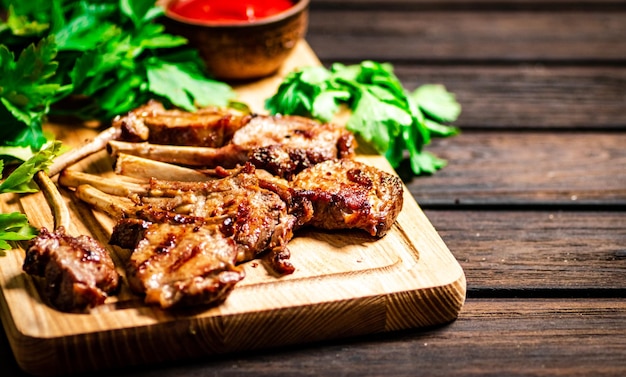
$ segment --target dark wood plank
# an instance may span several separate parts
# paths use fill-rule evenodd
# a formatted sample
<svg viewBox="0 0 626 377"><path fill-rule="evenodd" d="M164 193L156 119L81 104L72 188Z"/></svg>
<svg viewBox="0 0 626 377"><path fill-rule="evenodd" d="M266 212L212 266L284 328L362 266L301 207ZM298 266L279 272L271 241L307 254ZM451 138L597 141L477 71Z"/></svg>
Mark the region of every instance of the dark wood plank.
<svg viewBox="0 0 626 377"><path fill-rule="evenodd" d="M538 296L586 296L590 294L624 296L626 292L626 212L568 211L499 211L427 210L426 214L464 269L467 281L468 297L485 296L523 295Z"/></svg>
<svg viewBox="0 0 626 377"><path fill-rule="evenodd" d="M503 63L532 62L602 62L623 63L626 57L626 11L553 11L533 10L512 12L506 11L436 10L405 9L389 10L385 8L375 11L360 8L342 9L337 5L337 9L318 9L310 13L310 24L307 39L323 62L372 60L424 62L499 62Z"/></svg>
<svg viewBox="0 0 626 377"><path fill-rule="evenodd" d="M438 83L444 85L455 94L462 107L462 113L456 124L464 128L492 128L523 129L546 128L573 129L626 129L626 67L594 66L568 66L524 65L508 67L504 66L469 66L413 65L395 64L395 73L407 89L412 90L425 83Z"/></svg>
<svg viewBox="0 0 626 377"><path fill-rule="evenodd" d="M626 5L626 0L579 0L575 1L569 0L340 0L311 0L311 5L313 9L327 8L349 8L356 7L362 9L366 8L371 10L407 7L411 7L415 9L430 9L434 8L439 9L451 9L465 8L478 9L493 8L517 10L522 9L536 9L539 7L543 9L559 10L584 8L589 9L603 9L617 7L621 9L621 6Z"/></svg>
<svg viewBox="0 0 626 377"><path fill-rule="evenodd" d="M467 131L455 137L444 139L435 139L427 149L448 161L448 165L432 176L420 177L407 181L407 185L418 202L425 208L460 206L557 206L561 207L602 206L608 208L625 207L626 201L626 134L605 132L569 132L553 133L531 132L473 132Z"/></svg>
<svg viewBox="0 0 626 377"><path fill-rule="evenodd" d="M616 299L598 299L585 301L565 299L474 299L467 301L459 318L451 324L427 330L402 332L357 339L352 339L245 354L229 355L168 365L156 365L92 374L96 376L156 376L173 375L181 377L203 375L236 376L291 376L296 375L319 376L414 376L421 372L431 376L503 375L512 376L622 376L626 367L626 337L618 335L626 333L626 302ZM0 339L0 363L3 367L3 376L20 376L4 339Z"/></svg>

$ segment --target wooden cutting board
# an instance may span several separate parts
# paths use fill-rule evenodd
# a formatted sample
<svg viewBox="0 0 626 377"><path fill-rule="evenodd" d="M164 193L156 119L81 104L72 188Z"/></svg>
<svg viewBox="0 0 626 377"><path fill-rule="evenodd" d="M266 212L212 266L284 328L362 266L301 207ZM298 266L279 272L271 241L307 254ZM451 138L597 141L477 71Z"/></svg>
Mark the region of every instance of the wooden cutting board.
<svg viewBox="0 0 626 377"><path fill-rule="evenodd" d="M26 371L35 375L56 375L198 357L203 355L233 352L442 324L456 319L465 299L466 285L464 272L406 188L403 209L391 231L380 240L359 231L332 232L308 230L299 232L289 245L296 273L281 278L271 274L259 260L245 263L246 278L238 284L225 303L213 308L196 311L170 312L147 306L124 285L119 295L87 314L71 314L59 312L43 303L39 293L39 283L21 271L25 251L19 247L0 257L0 313L3 325L17 362ZM321 64L306 43L301 42L281 71L274 77L237 87L240 98L258 112L263 112L263 101L274 93L283 76L296 67ZM107 216L92 211L68 192L63 191L75 220L71 231L90 235L106 244L113 224ZM52 216L41 193L27 195L2 195L0 203L2 213L19 211L27 214L33 226L53 228ZM50 129L67 144L75 145L96 134L92 129L49 124ZM99 153L80 164L84 170L105 175L111 170L111 162L105 153ZM359 159L389 171L393 171L384 158L372 155L359 155ZM117 265L122 267L129 251L111 247L111 252Z"/></svg>

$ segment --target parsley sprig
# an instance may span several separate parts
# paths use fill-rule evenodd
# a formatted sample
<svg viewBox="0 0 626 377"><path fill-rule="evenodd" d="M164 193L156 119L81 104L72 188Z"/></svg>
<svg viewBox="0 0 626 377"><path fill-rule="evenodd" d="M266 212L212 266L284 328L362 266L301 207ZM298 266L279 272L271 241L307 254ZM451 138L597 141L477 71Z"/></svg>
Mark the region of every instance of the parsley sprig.
<svg viewBox="0 0 626 377"><path fill-rule="evenodd" d="M421 86L412 92L407 91L393 72L392 65L369 61L365 61L360 64L353 65L333 64L329 70L323 67L307 67L290 73L283 81L274 95L266 101L266 108L273 114L294 114L311 116L325 122L333 120L343 104L352 111L345 126L376 148L379 153L384 154L393 167L397 168L408 155L412 171L416 175L433 173L444 166L447 162L424 150L433 137L445 137L459 134L459 129L448 124L458 119L461 109L453 94L448 92L442 85L429 84Z"/></svg>
<svg viewBox="0 0 626 377"><path fill-rule="evenodd" d="M48 112L51 104L57 95L68 91L69 87L48 81L54 75L58 66L58 62L54 61L57 51L50 38L42 39L39 43L30 45L22 51L16 60L13 53L5 45L0 45L0 124L0 140L4 140L6 146L15 146L28 145L38 150L46 143L48 138L43 134L42 127L44 117Z"/></svg>
<svg viewBox="0 0 626 377"><path fill-rule="evenodd" d="M33 180L33 176L40 170L46 171L54 159L61 151L61 143L57 141L48 143L43 149L36 153L29 159L17 167L5 180L0 183L0 194L7 193L26 193L38 191L38 188ZM0 256L3 250L11 249L10 241L17 241L28 240L36 236L37 230L30 225L26 216L19 212L14 212L10 213L0 213ZM0 177L4 169L4 163L0 159Z"/></svg>

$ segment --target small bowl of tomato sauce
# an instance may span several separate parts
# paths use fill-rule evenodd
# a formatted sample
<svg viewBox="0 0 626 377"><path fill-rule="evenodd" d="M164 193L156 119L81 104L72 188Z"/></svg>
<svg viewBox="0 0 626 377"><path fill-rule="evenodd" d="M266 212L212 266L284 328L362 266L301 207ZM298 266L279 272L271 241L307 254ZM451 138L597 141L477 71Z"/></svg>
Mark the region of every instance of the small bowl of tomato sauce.
<svg viewBox="0 0 626 377"><path fill-rule="evenodd" d="M308 24L308 10L309 0L170 0L164 2L166 20L165 24L169 32L180 35L188 39L190 44L197 48L209 71L216 79L231 80L249 80L269 76L278 70L300 39L304 38Z"/></svg>

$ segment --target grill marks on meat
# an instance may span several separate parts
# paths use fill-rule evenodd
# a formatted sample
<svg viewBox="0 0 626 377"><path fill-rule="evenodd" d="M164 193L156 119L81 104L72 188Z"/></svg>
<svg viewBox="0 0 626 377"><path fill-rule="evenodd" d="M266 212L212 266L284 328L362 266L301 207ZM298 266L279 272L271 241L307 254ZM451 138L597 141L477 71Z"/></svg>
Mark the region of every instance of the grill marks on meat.
<svg viewBox="0 0 626 377"><path fill-rule="evenodd" d="M63 311L80 311L103 304L108 295L118 289L119 277L112 260L107 251L93 238L86 236L72 237L66 234L65 228L60 226L53 233L42 227L38 236L29 242L22 270L32 275L44 277L45 285L45 295L53 306Z"/></svg>
<svg viewBox="0 0 626 377"><path fill-rule="evenodd" d="M290 212L290 207L286 201L290 199L287 193L281 192L282 196L266 188L273 187L270 183L261 184L253 166L248 164L224 178L200 182L178 182L151 180L147 195L132 198L136 205L123 208L124 217L115 226L110 240L111 244L133 249L127 270L130 286L136 292L145 294L146 303L157 304L164 308L186 305L210 304L222 301L245 274L236 264L257 258L265 253L274 270L282 274L291 273L295 270L289 259L290 254L287 245L300 219ZM305 211L299 206L293 206L311 218L311 210Z"/></svg>
<svg viewBox="0 0 626 377"><path fill-rule="evenodd" d="M266 170L272 174L290 179L296 173L306 168L327 160L353 157L356 144L353 134L341 127L330 123L322 123L306 118L294 116L256 116L247 125L234 134L232 144L248 152L248 157L255 166Z"/></svg>
<svg viewBox="0 0 626 377"><path fill-rule="evenodd" d="M174 110L164 110L160 104L152 102L117 120L115 124L122 129L122 139L133 143L117 142L110 142L109 149L113 154L126 153L161 161L199 167L217 167L233 168L250 160L255 166L276 175L290 179L298 172L317 163L332 159L353 157L356 146L354 135L342 127L329 123L321 123L307 118L296 116L234 116L223 111L216 114L208 110L191 113ZM168 144L187 146L187 148L174 147L158 144ZM149 143L135 143L139 141L149 141Z"/></svg>
<svg viewBox="0 0 626 377"><path fill-rule="evenodd" d="M154 222L187 222L199 219L206 223L218 223L221 231L224 235L233 237L238 247L237 262L243 262L256 258L261 253L268 250L278 252L284 251L288 242L293 236L293 230L304 217L305 221L312 216L311 207L293 206L301 217L297 217L291 210L290 201L298 199L289 197L289 192L281 192L282 196L269 189L272 185L264 182L256 175L254 166L246 164L225 178L199 182L182 182L151 180L148 195L134 198L138 205L135 213L126 215ZM286 266L274 266L279 270L284 270Z"/></svg>
<svg viewBox="0 0 626 377"><path fill-rule="evenodd" d="M214 147L222 146L230 140L234 132L241 127L249 120L249 116L237 112L215 107L202 108L194 112L190 112L178 110L166 110L161 103L153 100L121 117L114 118L113 126L121 130L121 139L134 142L146 141L156 144L167 144L193 146Z"/></svg>
<svg viewBox="0 0 626 377"><path fill-rule="evenodd" d="M308 224L322 229L349 229L354 228L363 229L373 236L381 237L388 231L395 221L403 205L403 188L401 180L396 176L357 161L348 159L343 159L332 161L325 161L303 171L294 178L292 186L297 195L310 200L314 209L314 215Z"/></svg>
<svg viewBox="0 0 626 377"><path fill-rule="evenodd" d="M235 265L238 249L234 239L224 236L217 224L187 224L153 223L138 219L123 219L116 226L113 240L128 247L132 245L133 252L127 265L127 278L131 289L135 292L145 294L145 303L155 304L165 309L193 305L208 305L222 302L238 282L244 278L244 271Z"/></svg>

